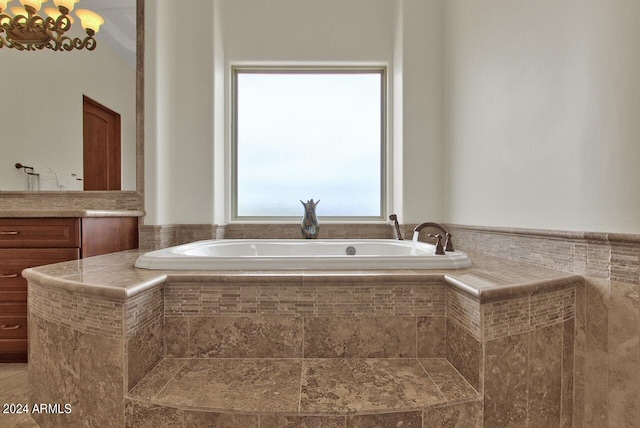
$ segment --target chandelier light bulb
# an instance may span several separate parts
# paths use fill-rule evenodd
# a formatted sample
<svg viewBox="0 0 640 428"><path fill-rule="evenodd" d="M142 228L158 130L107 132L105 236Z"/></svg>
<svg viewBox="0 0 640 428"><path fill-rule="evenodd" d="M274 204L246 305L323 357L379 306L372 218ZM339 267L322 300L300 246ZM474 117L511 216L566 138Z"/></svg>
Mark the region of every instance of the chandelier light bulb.
<svg viewBox="0 0 640 428"><path fill-rule="evenodd" d="M100 27L104 22L104 19L98 14L89 10L83 9L77 9L76 14L81 21L82 26L89 34L93 33L94 34L98 32Z"/></svg>
<svg viewBox="0 0 640 428"><path fill-rule="evenodd" d="M55 20L57 20L60 15L61 17L62 13L58 9L51 7L49 7L44 9L45 13L50 17ZM71 24L75 24L75 19L70 15L66 15L69 19Z"/></svg>
<svg viewBox="0 0 640 428"><path fill-rule="evenodd" d="M28 7L32 7L36 12L39 11L42 5L46 0L20 0L20 2L23 6Z"/></svg>
<svg viewBox="0 0 640 428"><path fill-rule="evenodd" d="M7 6L7 4L11 2L13 0L0 0L0 13L4 12L6 10Z"/></svg>
<svg viewBox="0 0 640 428"><path fill-rule="evenodd" d="M18 6L14 6L10 8L11 12L14 16L18 16L20 15L26 17L28 17L28 13L24 7Z"/></svg>
<svg viewBox="0 0 640 428"><path fill-rule="evenodd" d="M79 2L79 0L55 0L53 1L55 5L55 6L59 8L61 7L67 9L68 13L74 9L75 4Z"/></svg>

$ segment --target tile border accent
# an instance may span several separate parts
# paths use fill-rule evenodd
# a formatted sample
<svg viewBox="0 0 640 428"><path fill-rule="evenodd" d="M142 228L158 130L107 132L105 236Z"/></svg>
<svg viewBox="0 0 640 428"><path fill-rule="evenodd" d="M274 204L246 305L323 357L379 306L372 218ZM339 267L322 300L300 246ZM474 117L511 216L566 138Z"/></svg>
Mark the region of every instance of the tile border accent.
<svg viewBox="0 0 640 428"><path fill-rule="evenodd" d="M597 278L613 280L640 285L640 234L603 233L593 232L577 232L474 226L446 224L453 234L456 245L464 251L472 251L543 267Z"/></svg>
<svg viewBox="0 0 640 428"><path fill-rule="evenodd" d="M306 285L302 277L276 277L265 282L264 277L258 277L260 281L241 279L231 282L210 280L206 282L179 282L169 280L165 287L165 316L176 317L254 316L273 315L306 316L362 316L371 315L394 316L445 316L445 310L447 285L440 283L408 283L338 284L333 285L330 278L323 277L324 284Z"/></svg>
<svg viewBox="0 0 640 428"><path fill-rule="evenodd" d="M98 335L107 338L122 339L124 335L124 318L123 303L73 294L41 286L30 280L29 287L29 312L34 314L49 322L83 333Z"/></svg>

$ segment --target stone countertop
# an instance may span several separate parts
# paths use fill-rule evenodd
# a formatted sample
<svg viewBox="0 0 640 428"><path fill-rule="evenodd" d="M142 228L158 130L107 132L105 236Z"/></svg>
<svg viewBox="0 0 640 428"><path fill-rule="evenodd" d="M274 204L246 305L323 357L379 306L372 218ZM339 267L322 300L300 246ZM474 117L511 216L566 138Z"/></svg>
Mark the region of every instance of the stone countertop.
<svg viewBox="0 0 640 428"><path fill-rule="evenodd" d="M171 271L139 269L134 267L135 258L147 251L138 249L27 269L23 273L24 277L46 286L74 293L97 296L116 301L124 301L149 289L160 286L168 280L184 282L202 282L214 279L227 282L254 282L284 283L291 285L330 286L334 284L368 285L385 283L412 284L445 283L483 303L573 286L584 280L582 276L475 253L468 253L474 265L470 268L451 270L411 270L323 271L301 270L261 271Z"/></svg>
<svg viewBox="0 0 640 428"><path fill-rule="evenodd" d="M145 216L145 212L140 210L95 210L73 209L51 209L25 210L15 209L13 210L0 210L0 218L73 218L96 217L141 217Z"/></svg>

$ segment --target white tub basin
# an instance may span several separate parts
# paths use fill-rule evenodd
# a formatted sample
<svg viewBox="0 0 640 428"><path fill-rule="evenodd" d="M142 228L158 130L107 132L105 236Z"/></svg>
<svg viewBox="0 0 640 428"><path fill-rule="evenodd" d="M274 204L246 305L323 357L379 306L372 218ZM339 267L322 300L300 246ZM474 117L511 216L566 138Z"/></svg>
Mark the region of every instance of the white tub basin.
<svg viewBox="0 0 640 428"><path fill-rule="evenodd" d="M135 266L139 268L165 270L255 270L318 269L322 270L375 269L456 269L470 267L472 263L464 252L449 252L444 255L435 255L435 246L428 243L382 239L341 240L333 239L304 240L300 239L274 239L242 240L216 240L200 241L146 253L137 259Z"/></svg>

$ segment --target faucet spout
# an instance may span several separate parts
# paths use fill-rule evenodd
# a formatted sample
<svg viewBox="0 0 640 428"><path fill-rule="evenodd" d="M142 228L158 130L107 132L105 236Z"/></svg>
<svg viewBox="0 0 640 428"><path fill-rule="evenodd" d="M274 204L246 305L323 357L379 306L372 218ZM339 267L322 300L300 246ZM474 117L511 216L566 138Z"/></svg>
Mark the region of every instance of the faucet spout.
<svg viewBox="0 0 640 428"><path fill-rule="evenodd" d="M453 246L451 233L442 225L438 223L432 222L426 222L420 224L414 228L414 238L423 228L430 227L438 229L443 233L446 239L444 247L444 251L451 252L455 251Z"/></svg>

